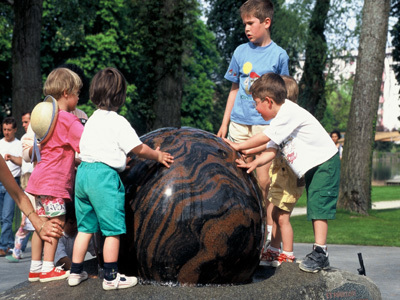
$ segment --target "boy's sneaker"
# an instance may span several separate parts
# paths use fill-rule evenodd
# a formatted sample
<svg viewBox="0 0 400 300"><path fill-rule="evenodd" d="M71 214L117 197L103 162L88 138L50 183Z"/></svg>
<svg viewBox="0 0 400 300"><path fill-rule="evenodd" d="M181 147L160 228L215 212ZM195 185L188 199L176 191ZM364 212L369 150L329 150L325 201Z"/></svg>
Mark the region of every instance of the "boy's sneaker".
<svg viewBox="0 0 400 300"><path fill-rule="evenodd" d="M85 281L88 277L88 276L87 272L83 271L79 274L75 273L70 273L70 274L68 278L68 282L69 286L75 286L79 284L83 281Z"/></svg>
<svg viewBox="0 0 400 300"><path fill-rule="evenodd" d="M279 256L272 261L272 267L278 267L284 262L288 262L290 263L295 262L296 259L295 256L291 255L286 255L285 253L281 253Z"/></svg>
<svg viewBox="0 0 400 300"><path fill-rule="evenodd" d="M306 272L316 273L322 269L328 269L330 265L329 262L329 258L321 247L317 246L314 250L303 259L299 265L300 269Z"/></svg>
<svg viewBox="0 0 400 300"><path fill-rule="evenodd" d="M273 261L279 256L279 252L273 251L268 248L267 251L263 252L262 255L260 264L263 265L267 266L271 266Z"/></svg>
<svg viewBox="0 0 400 300"><path fill-rule="evenodd" d="M36 273L33 272L29 272L29 274L28 278L29 282L34 282L39 281L40 277L41 272L40 274L40 272Z"/></svg>
<svg viewBox="0 0 400 300"><path fill-rule="evenodd" d="M61 265L58 267L54 267L51 271L47 272L41 272L40 275L40 282L47 282L51 281L60 280L68 277L70 272L68 269L68 271L64 271Z"/></svg>
<svg viewBox="0 0 400 300"><path fill-rule="evenodd" d="M117 273L117 277L113 280L108 282L105 278L103 281L103 289L106 290L111 290L129 288L135 286L138 282L136 277L132 276L133 277L129 277L119 273Z"/></svg>
<svg viewBox="0 0 400 300"><path fill-rule="evenodd" d="M12 254L13 255L7 255L6 258L8 261L8 262L15 263L19 263L20 259L16 257Z"/></svg>

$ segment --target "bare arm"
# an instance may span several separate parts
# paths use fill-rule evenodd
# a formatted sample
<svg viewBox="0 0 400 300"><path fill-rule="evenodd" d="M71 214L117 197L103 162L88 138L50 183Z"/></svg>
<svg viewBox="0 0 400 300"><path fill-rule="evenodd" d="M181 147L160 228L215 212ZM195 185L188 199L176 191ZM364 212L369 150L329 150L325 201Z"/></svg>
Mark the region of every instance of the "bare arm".
<svg viewBox="0 0 400 300"><path fill-rule="evenodd" d="M2 156L0 154L0 180L10 195L24 214L26 216L29 218L32 224L42 240L48 241L50 243L52 242L52 238L59 238L63 235L63 230L61 226L61 221L54 219L44 222L36 213L29 199L19 186L12 175L7 166Z"/></svg>
<svg viewBox="0 0 400 300"><path fill-rule="evenodd" d="M22 164L22 158L20 155L19 157L11 155L12 154L5 154L4 159L6 161L10 161L12 162L16 165L21 166Z"/></svg>
<svg viewBox="0 0 400 300"><path fill-rule="evenodd" d="M160 148L158 147L154 150L149 147L145 144L141 144L131 150L134 154L142 158L153 160L163 164L164 165L168 168L170 167L169 164L172 163L174 158L168 153L160 151Z"/></svg>
<svg viewBox="0 0 400 300"><path fill-rule="evenodd" d="M244 159L237 159L236 161L238 165L239 168L248 168L247 173L250 173L256 169L256 168L266 164L274 159L276 155L277 149L272 148L268 148L266 152L264 152L253 161L248 163L243 160Z"/></svg>
<svg viewBox="0 0 400 300"><path fill-rule="evenodd" d="M222 123L219 130L217 134L218 137L222 137L222 138L226 137L230 120L230 116L235 102L235 99L239 89L239 84L237 83L232 83L231 89L229 93L225 110Z"/></svg>
<svg viewBox="0 0 400 300"><path fill-rule="evenodd" d="M270 138L263 133L258 133L247 140L241 143L235 143L225 138L224 137L224 141L228 143L231 147L237 151L241 151L245 150L259 147L269 142Z"/></svg>

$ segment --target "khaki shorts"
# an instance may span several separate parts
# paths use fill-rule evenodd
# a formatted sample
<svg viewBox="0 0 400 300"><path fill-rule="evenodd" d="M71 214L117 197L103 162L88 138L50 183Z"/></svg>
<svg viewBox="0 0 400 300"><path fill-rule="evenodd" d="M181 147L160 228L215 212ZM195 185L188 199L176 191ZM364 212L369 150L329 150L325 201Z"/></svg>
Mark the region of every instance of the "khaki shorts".
<svg viewBox="0 0 400 300"><path fill-rule="evenodd" d="M269 173L271 179L271 183L270 188L268 194L268 200L275 206L283 210L288 212L292 212L296 203L301 196L304 190L305 185L303 180L298 179L294 172L289 166L286 161L283 157L279 155L274 159L270 168Z"/></svg>
<svg viewBox="0 0 400 300"><path fill-rule="evenodd" d="M231 121L229 127L228 139L236 143L244 142L253 136L264 131L269 125L247 125L236 123Z"/></svg>

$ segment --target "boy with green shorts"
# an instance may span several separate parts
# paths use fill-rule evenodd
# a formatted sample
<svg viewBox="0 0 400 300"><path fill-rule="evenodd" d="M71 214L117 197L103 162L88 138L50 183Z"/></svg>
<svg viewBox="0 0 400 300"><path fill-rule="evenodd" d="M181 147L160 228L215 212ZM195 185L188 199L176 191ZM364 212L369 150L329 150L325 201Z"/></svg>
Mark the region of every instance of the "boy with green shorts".
<svg viewBox="0 0 400 300"><path fill-rule="evenodd" d="M291 101L285 100L287 93L283 79L279 75L272 73L265 74L253 84L250 90L257 110L265 120L273 119L267 129L244 142L240 143L234 143L225 139L237 152L258 147L266 143L272 142L279 146L279 150L291 168L298 178L305 177L307 196L307 219L312 221L315 241L312 252L303 259L299 266L301 270L308 272L316 272L329 267L329 261L326 242L328 230L328 219L335 219L340 173L340 160L337 149L329 135L317 120L307 111ZM238 167L247 168L249 174L257 167L268 163L276 157L277 148L271 148L267 146L267 150L253 161L248 163L241 159L237 159Z"/></svg>

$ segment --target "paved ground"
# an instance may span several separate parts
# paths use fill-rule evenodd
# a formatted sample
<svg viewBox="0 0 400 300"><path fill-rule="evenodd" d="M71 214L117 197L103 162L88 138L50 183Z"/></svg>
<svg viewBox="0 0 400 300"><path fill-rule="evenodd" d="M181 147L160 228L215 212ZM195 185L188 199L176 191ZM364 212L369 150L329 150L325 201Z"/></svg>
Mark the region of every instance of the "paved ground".
<svg viewBox="0 0 400 300"><path fill-rule="evenodd" d="M354 246L344 245L329 245L330 262L332 266L358 275L359 266L358 253L362 253L367 277L371 279L376 284L380 290L384 300L396 300L400 299L400 287L398 283L400 278L400 247ZM29 244L24 257L19 263L9 263L4 257L0 257L0 299L1 293L13 287L18 284L26 281L29 270L31 254ZM295 244L294 249L296 257L301 258L311 251L311 244ZM375 209L400 208L400 201L391 201L389 202L382 202L376 203ZM304 213L305 210L298 209L293 213L297 215Z"/></svg>

